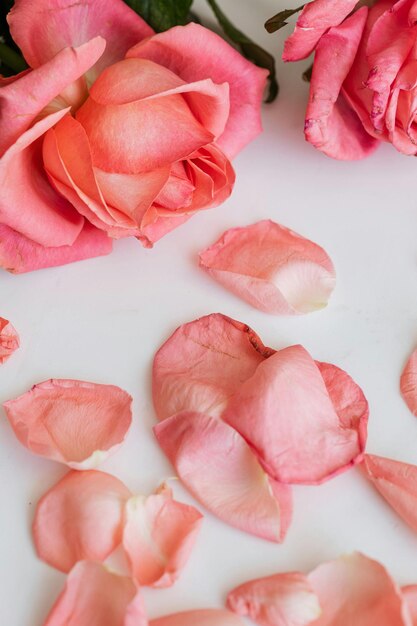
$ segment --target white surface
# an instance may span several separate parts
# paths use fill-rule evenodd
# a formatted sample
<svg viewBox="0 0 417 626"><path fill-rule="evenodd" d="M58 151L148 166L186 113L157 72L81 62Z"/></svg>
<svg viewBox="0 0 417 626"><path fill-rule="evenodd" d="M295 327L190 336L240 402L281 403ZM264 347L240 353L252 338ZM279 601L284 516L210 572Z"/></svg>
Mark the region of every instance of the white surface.
<svg viewBox="0 0 417 626"><path fill-rule="evenodd" d="M10 319L21 334L22 347L0 371L0 403L21 393L35 383L51 377L69 377L120 385L134 396L134 423L126 444L101 468L122 478L132 490L148 492L173 472L152 437L154 418L150 393L150 368L154 352L179 324L217 310L250 324L268 345L278 348L300 342L319 360L331 361L347 370L362 386L371 406L368 451L417 463L417 422L401 399L398 388L402 366L417 342L417 237L416 162L385 145L369 160L353 163L332 162L304 142L302 128L308 86L299 78L307 63L288 66L278 65L282 94L276 103L264 107L265 132L236 159L237 181L232 198L221 207L199 215L148 251L134 240L117 242L112 256L21 276L0 272L0 314ZM294 520L283 546L273 545L230 528L208 514L191 561L177 585L166 591L144 591L151 617L184 609L222 606L228 589L252 577L301 568L306 570L343 552L359 549L383 562L400 583L417 582L417 539L354 469L320 487L295 488ZM333 259L338 273L337 287L327 310L299 318L275 318L256 311L211 281L196 265L197 252L211 243L227 228L270 217L323 245ZM0 419L0 623L9 626L40 626L65 578L36 559L31 542L30 525L36 500L66 472L64 467L32 455L17 442L2 412ZM223 0L222 5L258 41L279 55L284 34L271 36L263 32L262 23L283 4L273 1ZM175 482L176 496L191 502L191 497Z"/></svg>

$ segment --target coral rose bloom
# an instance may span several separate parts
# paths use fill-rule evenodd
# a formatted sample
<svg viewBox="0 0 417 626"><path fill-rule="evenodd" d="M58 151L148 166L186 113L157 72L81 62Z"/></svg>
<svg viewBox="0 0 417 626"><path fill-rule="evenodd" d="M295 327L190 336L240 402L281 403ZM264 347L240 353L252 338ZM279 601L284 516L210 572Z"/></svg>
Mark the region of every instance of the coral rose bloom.
<svg viewBox="0 0 417 626"><path fill-rule="evenodd" d="M0 207L0 266L18 272L54 265L109 252L112 238L135 236L148 247L197 211L218 205L228 197L233 187L234 173L230 161L260 130L260 106L267 73L254 66L214 33L196 24L180 27L158 34L120 0L88 0L78 3L67 0L17 0L9 16L11 33L31 68L11 79L0 79L0 181L2 188Z"/></svg>
<svg viewBox="0 0 417 626"><path fill-rule="evenodd" d="M417 155L417 5L415 0L379 0L375 2L359 3L354 0L315 0L306 6L300 15L294 32L285 43L284 60L295 61L306 57L315 50L315 56L305 126L306 139L327 155L340 159L360 159L371 153L381 141L391 142L400 152L409 155Z"/></svg>

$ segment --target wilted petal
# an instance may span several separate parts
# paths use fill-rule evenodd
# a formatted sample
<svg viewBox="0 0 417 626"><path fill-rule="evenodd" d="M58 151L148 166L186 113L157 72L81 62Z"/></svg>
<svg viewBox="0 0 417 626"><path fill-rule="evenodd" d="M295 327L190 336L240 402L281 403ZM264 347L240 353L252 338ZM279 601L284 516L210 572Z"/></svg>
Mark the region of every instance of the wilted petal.
<svg viewBox="0 0 417 626"><path fill-rule="evenodd" d="M275 351L265 347L259 337L246 325L220 314L212 314L183 325L177 329L158 351L155 357L153 367L153 397L155 409L159 419L163 419L185 410L208 413L213 416L220 415L230 397L235 393L242 383L253 375L258 365Z"/></svg>
<svg viewBox="0 0 417 626"><path fill-rule="evenodd" d="M397 513L411 528L417 532L417 466L382 457L367 454L361 467L367 477L378 491Z"/></svg>
<svg viewBox="0 0 417 626"><path fill-rule="evenodd" d="M200 528L203 517L198 510L193 507L174 500L172 490L166 485L162 485L155 493L147 497L141 496L131 497L126 506L126 521L123 534L123 545L131 565L133 577L140 586L165 587L173 585L178 578L189 558Z"/></svg>
<svg viewBox="0 0 417 626"><path fill-rule="evenodd" d="M241 436L232 428L222 421L200 413L183 412L163 421L154 428L155 435L162 449L175 468L179 477L195 498L221 519L229 524L247 532L275 542L283 540L290 522L292 511L291 492L288 486L279 484L273 481L265 474L252 451Z"/></svg>
<svg viewBox="0 0 417 626"><path fill-rule="evenodd" d="M52 379L36 385L29 391L18 398L4 403L5 411L19 441L33 452L51 459L65 463L75 469L90 469L95 467L123 442L131 423L131 396L118 387L65 379L60 380Z"/></svg>
<svg viewBox="0 0 417 626"><path fill-rule="evenodd" d="M178 613L155 619L150 621L150 626L244 626L242 621L234 614L226 610L212 609L200 609L202 610L197 610Z"/></svg>
<svg viewBox="0 0 417 626"><path fill-rule="evenodd" d="M278 574L244 583L229 593L227 599L227 607L239 615L247 616L260 626L306 626L314 621L320 616L321 612L319 601L306 576L297 572Z"/></svg>
<svg viewBox="0 0 417 626"><path fill-rule="evenodd" d="M401 591L410 615L411 617L411 626L417 626L417 585L410 585L402 588Z"/></svg>
<svg viewBox="0 0 417 626"><path fill-rule="evenodd" d="M66 264L108 254L112 251L112 240L102 231L85 221L84 226L74 243L71 245L55 247L45 247L32 241L5 225L0 224L0 267L17 274Z"/></svg>
<svg viewBox="0 0 417 626"><path fill-rule="evenodd" d="M15 328L7 319L0 317L0 364L3 364L19 347L20 343L19 336Z"/></svg>
<svg viewBox="0 0 417 626"><path fill-rule="evenodd" d="M143 601L136 586L131 578L115 574L99 563L88 561L82 561L76 564L68 576L64 590L58 598L43 626L148 626Z"/></svg>
<svg viewBox="0 0 417 626"><path fill-rule="evenodd" d="M359 553L355 553L321 565L308 575L308 579L317 595L322 609L322 614L313 626L368 626L372 625L385 626L411 626L407 615L407 611L400 591L383 566L377 562Z"/></svg>
<svg viewBox="0 0 417 626"><path fill-rule="evenodd" d="M38 556L52 566L67 573L79 560L90 560L103 561L110 555L121 541L124 515L124 507L131 494L121 481L110 474L94 471L71 471L42 497L37 506L33 526L33 537Z"/></svg>
<svg viewBox="0 0 417 626"><path fill-rule="evenodd" d="M321 247L286 228L268 219L249 226L227 230L218 241L200 254L200 266L204 269L216 280L255 307L266 312L276 314L296 314L305 313L322 308L326 305L335 283L335 272L331 260Z"/></svg>
<svg viewBox="0 0 417 626"><path fill-rule="evenodd" d="M417 350L415 350L410 357L402 373L400 381L400 387L401 393L408 407L413 414L417 416Z"/></svg>
<svg viewBox="0 0 417 626"><path fill-rule="evenodd" d="M230 400L222 417L249 442L268 474L283 483L317 484L330 478L360 461L363 450L363 431L356 415L345 415L345 419L340 419L317 364L302 346L292 346L276 353L259 365L252 377L245 382Z"/></svg>

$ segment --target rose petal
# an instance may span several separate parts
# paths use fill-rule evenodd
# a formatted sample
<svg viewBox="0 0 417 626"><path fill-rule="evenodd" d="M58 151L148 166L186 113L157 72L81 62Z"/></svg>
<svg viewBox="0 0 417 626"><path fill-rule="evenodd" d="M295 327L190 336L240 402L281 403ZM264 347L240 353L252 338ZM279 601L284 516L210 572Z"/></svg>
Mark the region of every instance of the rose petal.
<svg viewBox="0 0 417 626"><path fill-rule="evenodd" d="M226 610L210 609L200 609L202 610L197 610L178 613L155 619L150 621L150 626L244 626L241 620L235 615Z"/></svg>
<svg viewBox="0 0 417 626"><path fill-rule="evenodd" d="M97 229L86 221L78 237L71 246L51 247L43 247L4 225L0 224L0 266L13 273L23 273L49 267L62 265L90 258L109 254L112 249L112 240L102 231Z"/></svg>
<svg viewBox="0 0 417 626"><path fill-rule="evenodd" d="M121 542L125 503L131 495L128 489L115 477L102 472L91 470L89 471L71 471L42 497L37 506L33 526L33 537L38 556L52 566L67 573L79 560L89 560L104 561Z"/></svg>
<svg viewBox="0 0 417 626"><path fill-rule="evenodd" d="M224 132L217 141L218 146L224 151L228 158L232 159L241 149L261 132L260 108L267 75L266 71L257 67L248 61L220 37L211 31L197 24L192 23L186 26L179 26L158 34L138 44L127 53L128 58L147 58L168 68L188 83L209 79L218 84L228 83L230 88L230 115ZM204 56L200 53L204 49Z"/></svg>
<svg viewBox="0 0 417 626"><path fill-rule="evenodd" d="M55 57L46 59L45 64L33 71L22 72L17 79L10 82L1 89L0 100L0 123L1 127L0 146L0 154L17 141L20 135L30 127L37 117L57 96L61 95L59 108L64 108L73 104L68 88L84 74L102 55L106 45L105 41L99 36L77 47L69 47L58 52ZM50 16L48 16L48 27L50 23Z"/></svg>
<svg viewBox="0 0 417 626"><path fill-rule="evenodd" d="M359 553L355 553L321 565L308 575L308 579L317 595L322 609L322 615L313 626L368 626L373 623L382 626L411 626L405 605L399 589L381 564Z"/></svg>
<svg viewBox="0 0 417 626"><path fill-rule="evenodd" d="M20 341L18 333L14 327L7 319L0 317L0 364L5 363L12 354L18 349L20 345Z"/></svg>
<svg viewBox="0 0 417 626"><path fill-rule="evenodd" d="M415 350L410 357L402 373L400 381L400 388L403 398L411 412L415 415L417 415L417 350Z"/></svg>
<svg viewBox="0 0 417 626"><path fill-rule="evenodd" d="M62 49L74 45L80 45L99 35L106 40L106 51L91 73L91 79L99 74L103 68L123 58L128 49L143 39L153 34L153 30L133 11L121 0L88 0L84 2L75 2L71 0L37 0L35 5L31 0L15 0L15 4L8 17L12 37L22 51L26 60L31 67L37 67L43 65Z"/></svg>
<svg viewBox="0 0 417 626"><path fill-rule="evenodd" d="M58 598L43 626L148 626L143 601L136 586L131 578L115 574L99 563L88 561L82 561L76 564L68 576L64 590Z"/></svg>
<svg viewBox="0 0 417 626"><path fill-rule="evenodd" d="M401 591L407 607L410 614L411 620L411 626L417 626L417 585L410 585L408 586L402 587Z"/></svg>
<svg viewBox="0 0 417 626"><path fill-rule="evenodd" d="M378 491L397 513L413 530L417 531L417 466L382 457L367 454L361 467L367 477Z"/></svg>
<svg viewBox="0 0 417 626"><path fill-rule="evenodd" d="M123 534L123 546L131 565L133 577L139 585L159 588L173 585L188 561L200 528L203 517L198 510L193 507L174 500L172 490L166 485L162 485L155 493L147 497L137 496L130 499L126 506L126 521Z"/></svg>
<svg viewBox="0 0 417 626"><path fill-rule="evenodd" d="M306 350L300 346L292 346L276 353L258 366L253 376L246 381L229 401L222 418L240 433L255 451L268 474L283 483L318 484L347 469L361 460L363 451L363 433L355 416L350 420L342 421L337 413L318 367Z"/></svg>
<svg viewBox="0 0 417 626"><path fill-rule="evenodd" d="M283 61L297 61L308 57L314 50L316 45L324 34L328 29L341 23L349 14L357 4L357 0L314 0L305 5L299 16L293 33L289 36L285 42L283 56Z"/></svg>
<svg viewBox="0 0 417 626"><path fill-rule="evenodd" d="M227 607L241 616L247 616L260 626L306 626L316 620L322 614L318 599L305 575L297 572L283 574L279 574L250 581L241 585L229 593L227 599Z"/></svg>
<svg viewBox="0 0 417 626"><path fill-rule="evenodd" d="M305 130L306 140L330 157L345 160L361 159L369 155L379 143L367 133L354 110L349 107L341 94L342 86L353 64L367 18L368 11L367 7L362 7L340 25L331 29L321 39L316 50L310 87L309 103L306 111Z"/></svg>
<svg viewBox="0 0 417 626"><path fill-rule="evenodd" d="M153 397L155 409L159 419L164 419L184 410L208 413L213 416L219 416L231 396L235 393L242 383L253 375L258 365L275 351L264 346L256 333L246 325L220 314L212 314L183 325L177 329L156 353L153 366Z"/></svg>
<svg viewBox="0 0 417 626"><path fill-rule="evenodd" d="M116 386L98 384L73 380L58 380L54 379L35 385L31 390L19 397L4 404L5 411L19 441L33 452L51 459L65 463L74 469L90 469L95 467L122 443L131 424L131 396Z"/></svg>
<svg viewBox="0 0 417 626"><path fill-rule="evenodd" d="M253 306L265 312L277 314L296 314L305 313L322 308L326 305L335 283L335 272L331 260L321 247L286 228L268 219L246 227L231 229L225 232L218 241L200 254L200 266L208 272L212 277Z"/></svg>
<svg viewBox="0 0 417 626"><path fill-rule="evenodd" d="M292 511L291 492L288 486L278 484L269 478L262 469L253 453L239 434L222 421L200 413L183 412L163 421L154 428L155 435L162 449L175 468L181 480L199 502L222 520L242 530L272 541L278 542L283 540L290 522Z"/></svg>

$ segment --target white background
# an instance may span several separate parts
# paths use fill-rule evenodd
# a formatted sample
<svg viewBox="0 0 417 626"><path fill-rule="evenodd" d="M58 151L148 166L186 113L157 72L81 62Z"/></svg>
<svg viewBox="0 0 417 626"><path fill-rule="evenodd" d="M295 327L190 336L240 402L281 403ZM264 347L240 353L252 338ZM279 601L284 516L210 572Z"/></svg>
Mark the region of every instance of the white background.
<svg viewBox="0 0 417 626"><path fill-rule="evenodd" d="M154 420L150 390L150 369L154 352L179 324L217 310L253 326L266 344L278 348L300 342L318 359L335 363L348 371L362 387L369 401L371 413L368 446L370 452L417 463L417 424L399 395L399 377L407 357L417 343L417 227L416 160L400 155L386 144L365 162L344 163L330 160L303 141L303 115L309 86L300 79L307 62L287 66L277 63L282 93L276 103L263 107L264 133L236 159L237 182L233 195L223 206L200 214L157 244L153 250L144 250L135 239L117 242L111 256L20 276L0 272L0 315L10 319L21 334L22 348L0 369L0 403L21 394L35 383L51 377L75 378L119 385L134 396L134 423L125 445L101 467L124 480L131 490L148 493L173 472L154 440L151 430ZM417 538L354 469L320 487L295 488L294 521L283 546L271 544L228 527L207 513L195 551L178 584L167 591L144 591L150 616L202 607L222 607L227 591L249 578L295 569L308 570L324 560L358 548L383 562L400 583L417 582ZM251 308L213 282L198 267L196 254L229 228L267 218L274 219L323 245L334 261L339 281L327 310L296 318L271 317ZM37 499L67 471L64 467L31 454L18 443L0 409L0 623L9 626L40 626L66 578L35 558L29 529ZM263 29L263 21L285 6L277 0L222 0L222 6L239 25L279 58L285 33L269 36ZM176 497L193 502L178 483L174 483ZM196 9L210 15L202 0L197 0Z"/></svg>

